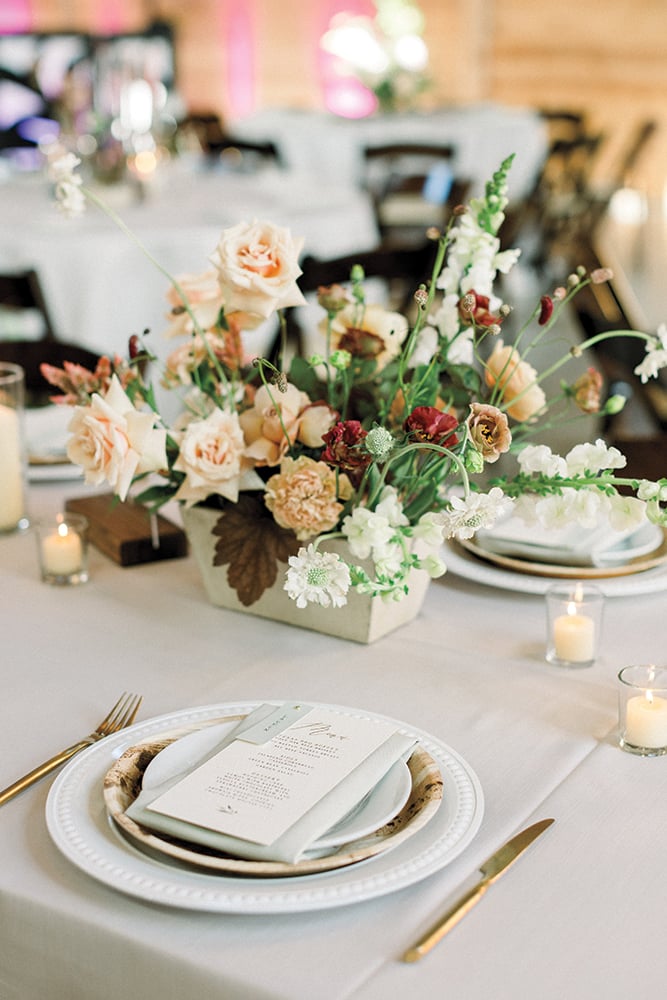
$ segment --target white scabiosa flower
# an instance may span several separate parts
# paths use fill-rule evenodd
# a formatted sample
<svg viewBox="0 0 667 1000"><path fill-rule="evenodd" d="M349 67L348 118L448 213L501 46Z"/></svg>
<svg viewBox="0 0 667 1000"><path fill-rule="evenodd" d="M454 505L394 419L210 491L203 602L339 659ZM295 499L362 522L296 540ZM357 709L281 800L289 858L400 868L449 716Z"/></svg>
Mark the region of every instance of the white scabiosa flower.
<svg viewBox="0 0 667 1000"><path fill-rule="evenodd" d="M472 493L467 498L451 497L451 509L440 513L443 534L445 538L455 537L461 539L470 539L479 529L492 527L499 518L509 513L512 507L512 502L499 487L494 487L487 493Z"/></svg>
<svg viewBox="0 0 667 1000"><path fill-rule="evenodd" d="M351 581L349 567L334 553L320 552L311 544L306 547L300 548L298 554L289 558L289 566L284 587L290 598L296 601L297 607L303 609L310 603L317 604L323 607L340 607L346 604Z"/></svg>

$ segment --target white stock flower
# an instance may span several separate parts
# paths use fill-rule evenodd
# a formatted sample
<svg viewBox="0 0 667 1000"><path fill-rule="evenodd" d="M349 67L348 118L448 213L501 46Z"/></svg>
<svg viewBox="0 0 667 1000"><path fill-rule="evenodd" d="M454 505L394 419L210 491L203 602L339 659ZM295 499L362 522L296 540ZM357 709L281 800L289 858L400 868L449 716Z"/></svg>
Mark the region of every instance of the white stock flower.
<svg viewBox="0 0 667 1000"><path fill-rule="evenodd" d="M363 507L358 507L343 520L342 531L347 539L351 551L355 558L363 560L370 557L371 552L380 553L390 544L395 532L387 517L378 514Z"/></svg>
<svg viewBox="0 0 667 1000"><path fill-rule="evenodd" d="M570 476L583 475L587 473L594 475L603 470L624 468L626 464L626 459L616 447L608 447L602 439L597 439L594 444L584 443L574 446L566 456L565 460L567 467L567 471Z"/></svg>
<svg viewBox="0 0 667 1000"><path fill-rule="evenodd" d="M420 332L409 359L409 363L410 367L425 366L429 364L436 352L438 347L438 331L432 326L425 326Z"/></svg>
<svg viewBox="0 0 667 1000"><path fill-rule="evenodd" d="M312 544L300 548L298 554L289 558L284 589L291 599L295 600L298 608L305 608L309 602L325 607L341 607L347 603L347 593L350 587L350 573L348 565L334 553L317 551Z"/></svg>
<svg viewBox="0 0 667 1000"><path fill-rule="evenodd" d="M54 192L59 207L64 214L70 217L81 215L85 210L85 197L81 190L82 180L80 176L75 173L77 167L81 164L81 160L72 153L68 153L50 162L48 173L54 184Z"/></svg>
<svg viewBox="0 0 667 1000"><path fill-rule="evenodd" d="M422 515L414 528L412 533L413 537L425 545L431 548L436 548L442 545L443 540L442 527L438 513L430 511Z"/></svg>
<svg viewBox="0 0 667 1000"><path fill-rule="evenodd" d="M625 531L640 527L646 521L647 506L644 501L634 496L628 495L615 494L608 497L609 522L612 528L618 531Z"/></svg>
<svg viewBox="0 0 667 1000"><path fill-rule="evenodd" d="M511 499L505 495L499 487L494 487L487 493L470 493L467 498L452 497L450 501L452 509L442 512L438 515L441 521L444 538L456 537L462 539L469 539L480 529L492 527L498 518L509 513L513 505Z"/></svg>
<svg viewBox="0 0 667 1000"><path fill-rule="evenodd" d="M447 570L446 564L436 553L430 553L419 560L419 568L424 569L433 580L445 574Z"/></svg>
<svg viewBox="0 0 667 1000"><path fill-rule="evenodd" d="M529 474L541 474L548 477L565 477L568 471L565 460L561 456L554 454L547 445L528 445L522 449L518 456L518 463L522 472Z"/></svg>
<svg viewBox="0 0 667 1000"><path fill-rule="evenodd" d="M552 494L535 501L535 513L540 524L547 529L553 530L565 527L573 523L577 523L585 527L594 528L599 521L607 504L607 499L603 493L596 489L584 490L577 490L573 488L564 488L560 494Z"/></svg>
<svg viewBox="0 0 667 1000"><path fill-rule="evenodd" d="M390 486L386 486L383 490L375 509L376 514L387 518L389 524L393 526L408 525L409 521L403 512L403 508L396 489Z"/></svg>
<svg viewBox="0 0 667 1000"><path fill-rule="evenodd" d="M68 428L72 436L68 441L67 455L73 463L82 467L86 484L99 485L106 481L114 489L120 500L125 500L134 476L166 468L166 431L155 427L156 415L151 412L141 412L136 409L122 388L117 376L113 375L107 392L104 397L94 392L88 406L76 406Z"/></svg>

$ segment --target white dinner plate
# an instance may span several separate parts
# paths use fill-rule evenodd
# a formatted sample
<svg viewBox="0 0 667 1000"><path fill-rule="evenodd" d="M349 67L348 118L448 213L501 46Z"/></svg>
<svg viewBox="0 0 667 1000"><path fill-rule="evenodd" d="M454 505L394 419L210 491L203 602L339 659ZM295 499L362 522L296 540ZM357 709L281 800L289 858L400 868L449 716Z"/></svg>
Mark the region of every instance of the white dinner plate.
<svg viewBox="0 0 667 1000"><path fill-rule="evenodd" d="M442 869L466 848L479 829L483 814L483 796L480 783L472 769L454 750L431 735L405 723L369 712L358 712L365 717L391 722L401 731L413 735L438 764L443 778L443 802L429 823L397 848L352 866L325 873L281 879L245 878L180 870L148 857L119 837L107 815L103 795L103 778L116 759L130 746L171 729L185 728L223 716L250 713L259 702L216 705L182 711L138 723L95 744L76 757L58 776L47 798L46 823L53 841L66 858L91 877L127 895L172 907L212 912L255 913L299 912L339 906L380 896L408 886ZM353 711L339 706L328 706L343 711Z"/></svg>
<svg viewBox="0 0 667 1000"><path fill-rule="evenodd" d="M444 560L449 572L475 582L499 589L539 595L544 595L549 587L554 584L554 578L542 575L533 574L506 569L482 559L453 542L446 542ZM595 583L606 597L633 596L667 590L667 565L663 565L638 573L616 577L600 577L595 579Z"/></svg>
<svg viewBox="0 0 667 1000"><path fill-rule="evenodd" d="M395 816L401 809L409 797L412 786L411 774L405 761L401 760L396 762L375 788L330 830L310 846L312 850L336 847L347 842L361 838L376 830ZM236 722L224 722L189 734L171 744L155 756L143 772L142 789L154 788L180 774L184 774L211 753Z"/></svg>

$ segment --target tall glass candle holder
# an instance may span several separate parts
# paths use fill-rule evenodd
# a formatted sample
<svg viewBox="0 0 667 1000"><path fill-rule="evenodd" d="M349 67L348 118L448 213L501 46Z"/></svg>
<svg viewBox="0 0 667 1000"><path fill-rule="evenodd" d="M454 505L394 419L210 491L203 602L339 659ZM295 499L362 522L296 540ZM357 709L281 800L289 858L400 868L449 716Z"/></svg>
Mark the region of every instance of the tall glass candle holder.
<svg viewBox="0 0 667 1000"><path fill-rule="evenodd" d="M601 632L604 597L601 590L596 585L580 582L560 582L550 587L546 593L547 628L546 661L559 666L578 668L591 666L597 657Z"/></svg>
<svg viewBox="0 0 667 1000"><path fill-rule="evenodd" d="M619 745L628 752L642 756L659 756L667 754L667 668L648 664L627 666L618 673L619 691Z"/></svg>
<svg viewBox="0 0 667 1000"><path fill-rule="evenodd" d="M28 523L25 494L25 456L23 438L23 415L25 391L24 369L17 365L0 361L0 532L6 533L27 527Z"/></svg>

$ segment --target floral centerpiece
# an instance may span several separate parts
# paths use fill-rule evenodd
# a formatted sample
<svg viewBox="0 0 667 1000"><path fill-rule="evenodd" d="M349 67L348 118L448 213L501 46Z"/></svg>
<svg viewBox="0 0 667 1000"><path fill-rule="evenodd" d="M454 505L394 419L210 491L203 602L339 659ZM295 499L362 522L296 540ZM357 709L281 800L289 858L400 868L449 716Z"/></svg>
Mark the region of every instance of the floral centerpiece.
<svg viewBox="0 0 667 1000"><path fill-rule="evenodd" d="M543 381L606 336L642 337L647 353L635 372L645 381L667 364L667 327L652 335L636 331L609 331L574 345L540 374L526 357L552 331L561 311L585 285L610 279L609 271L577 271L539 301L510 343L503 342L503 326L512 309L494 290L498 274L510 271L520 251L500 249L498 233L504 217L510 156L488 183L484 196L456 209L445 232L429 231L434 247L433 270L414 292L414 320L367 301L361 268L353 268L350 285L319 288L321 350L309 358L295 357L286 372L278 361L245 357L242 333L277 313L283 336L286 310L305 303L298 285L300 244L287 230L265 223L241 223L224 231L204 273L168 279L169 335L178 341L163 367L160 381L182 398L182 416L168 427L157 409L155 386L144 374L157 362L147 336L130 338L128 357L103 358L95 373L68 364L61 370L44 366L45 375L63 394L55 399L74 406L67 454L93 485L108 483L122 501L134 482L142 485L136 499L154 509L173 499L188 509L212 510L216 565L227 566L227 577L244 606L250 606L277 580L300 609L312 604L336 610L355 593L397 602L405 596L415 569L436 577L446 571L441 542L452 537L466 539L513 510L550 528L573 520L591 526L606 518L618 529L650 521L666 524L667 479L651 482L624 477L624 455L601 440L576 445L563 457L535 440L541 429L559 420L566 407L580 413L613 413L624 404L617 396L601 401L602 378L593 367L569 382L563 377L557 399L547 400ZM98 201L75 174L76 159L68 155L51 166L57 197L66 211L80 211L87 198ZM511 454L517 456L514 470L493 475ZM344 553L327 550L333 538L345 542Z"/></svg>

